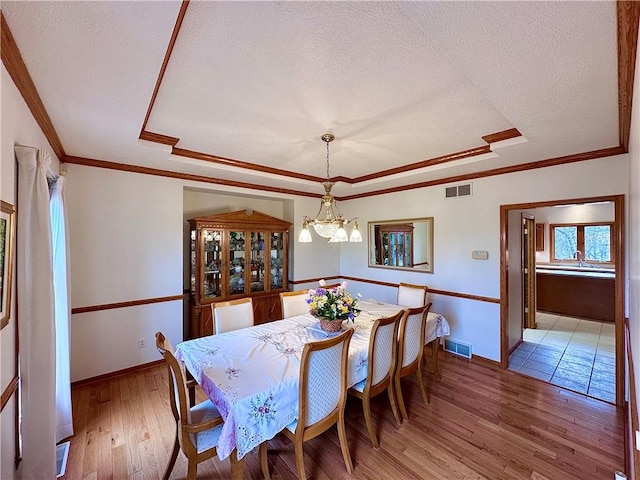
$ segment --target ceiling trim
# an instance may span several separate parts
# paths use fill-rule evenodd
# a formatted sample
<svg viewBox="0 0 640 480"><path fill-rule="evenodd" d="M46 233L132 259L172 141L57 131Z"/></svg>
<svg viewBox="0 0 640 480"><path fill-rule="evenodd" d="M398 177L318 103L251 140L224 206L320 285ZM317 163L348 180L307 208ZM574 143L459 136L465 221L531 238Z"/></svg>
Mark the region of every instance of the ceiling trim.
<svg viewBox="0 0 640 480"><path fill-rule="evenodd" d="M173 147L179 142L179 138L165 135L157 133L146 131L142 131L138 139L148 141L165 145L169 145Z"/></svg>
<svg viewBox="0 0 640 480"><path fill-rule="evenodd" d="M634 1L616 1L617 11L617 34L618 56L618 93L619 115L619 131L620 145L627 153L630 133L636 56L638 40L638 34L640 15L640 2Z"/></svg>
<svg viewBox="0 0 640 480"><path fill-rule="evenodd" d="M336 181L340 180L352 184L380 178L423 168L472 157L481 155L491 153L490 145L478 147L433 158L378 172L354 178L353 179L341 177L336 177Z"/></svg>
<svg viewBox="0 0 640 480"><path fill-rule="evenodd" d="M454 176L407 185L340 197L334 197L339 201L343 201L404 191L475 179L501 175L589 160L618 155L626 153L621 146L617 146L604 149L580 153L516 165L498 168L467 174ZM66 156L63 161L67 163L158 176L241 188L317 198L321 198L321 195L302 191L272 187L262 184L254 184L214 178L165 170L73 156Z"/></svg>
<svg viewBox="0 0 640 480"><path fill-rule="evenodd" d="M322 182L326 180L325 178L303 174L261 165L246 162L234 159L185 149L174 146L171 153L174 155L223 165L233 167L272 174L281 176L307 180L315 182ZM334 177L332 181L344 181L339 177Z"/></svg>
<svg viewBox="0 0 640 480"><path fill-rule="evenodd" d="M577 162L618 155L626 153L621 146L617 146L604 149L574 154L526 163L460 175L402 186L358 194L343 196L338 199L343 201L415 189L451 183L507 174Z"/></svg>
<svg viewBox="0 0 640 480"><path fill-rule="evenodd" d="M482 139L489 144L500 142L506 140L512 139L521 136L521 134L516 127L511 129L506 130L499 132L483 136Z"/></svg>
<svg viewBox="0 0 640 480"><path fill-rule="evenodd" d="M23 60L18 47L1 10L0 11L1 35L0 47L2 62L4 65L23 98L34 118L44 134L58 159L64 158L66 154L60 140Z"/></svg>
<svg viewBox="0 0 640 480"><path fill-rule="evenodd" d="M259 185L250 183L219 179L206 176L176 172L148 167L120 163L75 156L65 156L64 163L74 164L142 174L206 183L233 187L246 188L252 190L257 190L293 195L320 198L322 195L307 192L270 186L262 184Z"/></svg>
<svg viewBox="0 0 640 480"><path fill-rule="evenodd" d="M145 133L146 126L157 97L158 92L161 84L180 29L190 0L183 0L173 30L158 76L142 126L139 138L142 139L143 135ZM179 139L176 139L175 145ZM164 137L163 135L154 134Z"/></svg>

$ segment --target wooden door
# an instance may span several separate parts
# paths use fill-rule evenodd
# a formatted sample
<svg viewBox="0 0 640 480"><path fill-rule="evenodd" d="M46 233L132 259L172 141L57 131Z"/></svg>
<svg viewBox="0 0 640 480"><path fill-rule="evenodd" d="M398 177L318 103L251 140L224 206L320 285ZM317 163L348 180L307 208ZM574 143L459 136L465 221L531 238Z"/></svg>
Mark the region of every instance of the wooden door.
<svg viewBox="0 0 640 480"><path fill-rule="evenodd" d="M536 328L536 284L535 258L536 244L536 235L535 219L532 215L523 213L522 218L522 320L523 328Z"/></svg>

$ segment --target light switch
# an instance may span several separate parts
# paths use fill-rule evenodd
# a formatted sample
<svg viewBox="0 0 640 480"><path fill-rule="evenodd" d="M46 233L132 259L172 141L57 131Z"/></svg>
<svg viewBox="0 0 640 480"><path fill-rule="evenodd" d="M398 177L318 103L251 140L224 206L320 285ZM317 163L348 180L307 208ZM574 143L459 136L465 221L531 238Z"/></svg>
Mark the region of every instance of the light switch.
<svg viewBox="0 0 640 480"><path fill-rule="evenodd" d="M477 250L473 250L475 251L472 251L472 258L474 259L483 260L487 260L488 258L488 251Z"/></svg>

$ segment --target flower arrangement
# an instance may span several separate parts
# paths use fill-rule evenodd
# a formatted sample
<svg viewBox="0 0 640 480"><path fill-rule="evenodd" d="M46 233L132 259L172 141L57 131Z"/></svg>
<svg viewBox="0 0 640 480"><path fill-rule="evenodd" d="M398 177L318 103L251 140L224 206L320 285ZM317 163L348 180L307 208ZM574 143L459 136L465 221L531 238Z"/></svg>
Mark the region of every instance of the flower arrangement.
<svg viewBox="0 0 640 480"><path fill-rule="evenodd" d="M310 289L308 302L310 307L310 313L324 320L334 321L353 320L361 311L358 307L356 298L352 297L346 290L347 285L346 281L336 287L327 289L325 280L319 280L320 287L316 289Z"/></svg>

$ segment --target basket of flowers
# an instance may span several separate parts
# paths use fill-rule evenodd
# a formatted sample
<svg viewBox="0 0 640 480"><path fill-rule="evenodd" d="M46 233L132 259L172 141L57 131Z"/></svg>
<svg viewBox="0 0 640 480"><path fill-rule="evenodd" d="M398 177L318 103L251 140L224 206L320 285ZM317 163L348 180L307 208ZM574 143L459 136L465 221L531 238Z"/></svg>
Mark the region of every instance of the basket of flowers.
<svg viewBox="0 0 640 480"><path fill-rule="evenodd" d="M347 282L344 282L336 287L330 288L326 288L326 282L320 279L319 288L309 290L309 297L307 301L309 304L311 314L319 319L320 325L322 329L328 332L336 332L342 329L342 321L347 320L352 321L360 312L357 303L357 299L352 296L346 291Z"/></svg>

